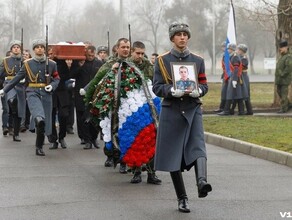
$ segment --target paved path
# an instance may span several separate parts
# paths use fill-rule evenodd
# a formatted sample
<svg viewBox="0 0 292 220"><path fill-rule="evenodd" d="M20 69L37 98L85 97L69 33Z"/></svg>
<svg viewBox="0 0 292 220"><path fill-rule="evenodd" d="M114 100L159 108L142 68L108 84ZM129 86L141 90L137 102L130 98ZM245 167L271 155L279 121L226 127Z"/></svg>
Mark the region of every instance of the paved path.
<svg viewBox="0 0 292 220"><path fill-rule="evenodd" d="M132 174L120 174L117 169L103 167L105 157L102 149L83 150L76 135L67 136L68 149L48 150L49 144L44 145L46 157L38 157L34 155L34 135L28 132L21 133L22 143L12 142L12 137L6 137L0 136L0 219L69 219L126 220L181 219L234 220L238 219L269 220L282 219L286 212L292 212L292 168L208 144L209 181L213 187L213 192L207 197L201 200L197 196L194 171L185 172L184 176L186 187L190 202L191 213L186 214L177 212L177 204L174 191L169 173L157 172L164 184L158 186L146 184L146 174L143 174L143 183L135 185L129 183Z"/></svg>

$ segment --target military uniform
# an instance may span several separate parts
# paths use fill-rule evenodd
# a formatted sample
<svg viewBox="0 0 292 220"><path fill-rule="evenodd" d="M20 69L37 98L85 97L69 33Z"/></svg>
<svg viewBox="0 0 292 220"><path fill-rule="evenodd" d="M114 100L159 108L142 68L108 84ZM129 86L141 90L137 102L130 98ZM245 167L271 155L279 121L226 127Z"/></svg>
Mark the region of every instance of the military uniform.
<svg viewBox="0 0 292 220"><path fill-rule="evenodd" d="M25 88L23 84L19 83L6 94L5 95L5 101L8 103L9 111L13 119L13 126L14 130L13 139L15 141L20 141L19 134L20 126L21 122L21 118L25 118L25 108L22 107L26 105L25 94ZM4 79L4 81L3 86L7 85L15 76L15 74L19 71L21 67L22 59L21 53L17 55L13 54L9 57L4 58L3 62L0 66L0 78ZM16 44L11 43L13 44L12 46Z"/></svg>
<svg viewBox="0 0 292 220"><path fill-rule="evenodd" d="M32 117L32 119L35 123L35 128L32 122L30 126L30 130L34 128L36 129L37 136L36 139L36 155L45 156L42 149L44 142L44 135L50 135L52 128L51 124L52 108L52 91L56 89L59 83L59 77L56 64L53 60L49 60L48 65L48 69L46 69L46 56L36 57L24 61L24 64L20 70L16 75L3 89L5 93L9 92L20 80L25 79L27 87L26 88L26 94L28 106ZM44 47L45 44L43 40L34 41L34 45L41 45ZM47 85L50 91L46 91ZM46 74L48 70L48 75Z"/></svg>
<svg viewBox="0 0 292 220"><path fill-rule="evenodd" d="M284 113L288 111L289 107L288 92L288 88L291 83L292 75L292 54L288 51L282 54L281 54L278 60L276 65L275 78L275 84L277 87L277 93L279 96L281 100L280 102L281 106L279 113ZM287 46L287 43L285 43L285 46Z"/></svg>

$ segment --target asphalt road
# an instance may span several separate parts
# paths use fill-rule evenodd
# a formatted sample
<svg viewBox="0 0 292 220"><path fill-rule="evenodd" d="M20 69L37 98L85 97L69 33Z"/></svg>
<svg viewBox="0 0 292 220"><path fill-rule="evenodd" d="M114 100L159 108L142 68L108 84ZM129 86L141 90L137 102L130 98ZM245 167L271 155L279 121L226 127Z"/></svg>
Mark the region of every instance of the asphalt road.
<svg viewBox="0 0 292 220"><path fill-rule="evenodd" d="M216 145L207 145L208 155L208 181L212 184L213 190L207 198L199 199L197 195L194 170L183 173L190 205L191 213L181 213L177 211L177 203L175 194L169 174L162 172L156 172L163 182L160 186L146 184L146 173L143 173L143 182L139 184L130 184L131 174L120 174L117 169L104 167L105 156L102 149L83 150L82 146L76 134L67 136L68 149L48 150L49 144L44 145L46 156L42 157L35 156L34 145L35 135L27 132L21 134L22 142L18 143L12 141L12 137L6 137L0 136L0 219L71 219L124 220L152 220L156 219L163 220L179 219L238 220L267 220L284 219L292 215L292 169L288 167L215 146Z"/></svg>

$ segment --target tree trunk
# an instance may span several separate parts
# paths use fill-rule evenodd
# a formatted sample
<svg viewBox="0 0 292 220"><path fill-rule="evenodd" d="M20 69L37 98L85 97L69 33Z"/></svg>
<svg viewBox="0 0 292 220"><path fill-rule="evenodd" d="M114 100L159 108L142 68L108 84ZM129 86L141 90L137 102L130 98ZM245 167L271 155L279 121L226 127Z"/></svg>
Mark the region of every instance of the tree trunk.
<svg viewBox="0 0 292 220"><path fill-rule="evenodd" d="M282 40L287 40L289 47L290 53L292 49L292 4L291 0L279 0L278 9L278 26L276 38L276 48L278 52L278 43ZM274 101L273 106L279 106L279 98L275 89ZM289 89L289 93L288 96L291 103L292 101L292 86L290 85ZM279 55L280 54L276 55L279 56Z"/></svg>

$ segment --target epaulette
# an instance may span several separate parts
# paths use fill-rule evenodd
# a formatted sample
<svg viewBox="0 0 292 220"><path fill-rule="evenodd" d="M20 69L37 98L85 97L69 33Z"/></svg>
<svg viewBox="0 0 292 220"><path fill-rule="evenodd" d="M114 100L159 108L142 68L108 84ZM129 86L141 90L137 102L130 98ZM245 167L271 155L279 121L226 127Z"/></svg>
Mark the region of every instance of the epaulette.
<svg viewBox="0 0 292 220"><path fill-rule="evenodd" d="M193 52L190 53L203 59L204 59L201 55L193 53Z"/></svg>
<svg viewBox="0 0 292 220"><path fill-rule="evenodd" d="M170 53L170 51L168 51L158 56L157 58L160 57L162 57Z"/></svg>
<svg viewBox="0 0 292 220"><path fill-rule="evenodd" d="M55 61L51 59L48 60L56 64L56 61Z"/></svg>

